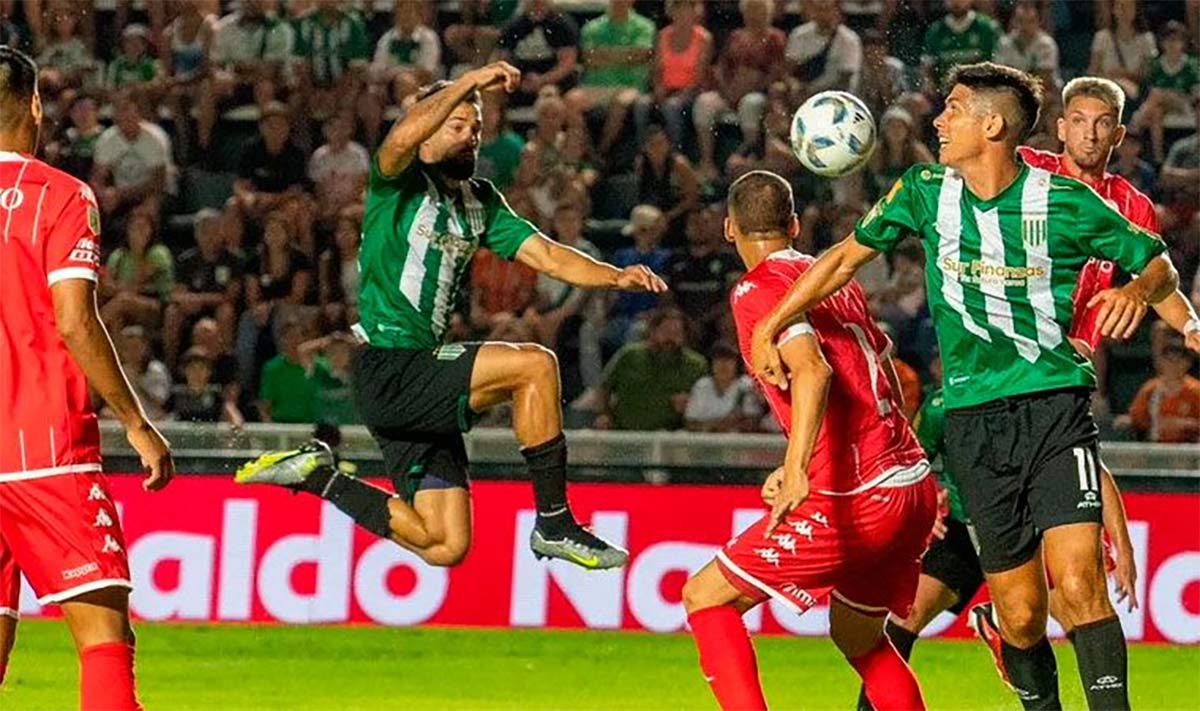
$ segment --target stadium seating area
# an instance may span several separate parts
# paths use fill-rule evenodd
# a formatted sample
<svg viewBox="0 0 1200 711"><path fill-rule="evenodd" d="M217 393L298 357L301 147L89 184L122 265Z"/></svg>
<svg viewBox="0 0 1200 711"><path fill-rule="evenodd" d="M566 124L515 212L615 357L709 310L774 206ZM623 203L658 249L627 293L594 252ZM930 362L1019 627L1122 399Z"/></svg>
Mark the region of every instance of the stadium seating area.
<svg viewBox="0 0 1200 711"><path fill-rule="evenodd" d="M355 422L349 384L363 192L371 155L421 85L503 57L524 72L519 92L486 96L479 174L496 182L515 209L553 237L621 265L644 263L667 278L673 291L665 297L581 292L481 251L470 274L470 294L455 317L452 338L539 341L559 354L570 425L582 427L758 431L769 419L740 368L725 295L741 269L721 239L722 197L730 181L750 169L769 168L793 182L804 227L797 247L814 254L840 238L910 164L931 160L939 80L953 63L991 58L1036 73L1050 89L1032 144L1056 151L1061 83L1085 72L1117 79L1129 94L1130 135L1110 166L1153 197L1185 291L1200 302L1200 79L1196 59L1200 4L1176 2L1029 0L609 0L0 0L0 43L19 45L39 60L46 116L41 145L48 160L93 186L103 211L105 260L101 311L151 416L193 421ZM790 116L807 95L830 88L849 90L865 100L881 126L881 144L866 171L832 182L804 172L787 147ZM909 401L915 404L940 371L924 290L924 255L915 240L861 275L879 319L894 336ZM1150 375L1177 367L1158 356L1169 335L1147 327L1136 342L1108 346L1101 403L1122 414ZM966 49L944 40L952 26L974 38ZM639 369L667 373L647 390Z"/></svg>

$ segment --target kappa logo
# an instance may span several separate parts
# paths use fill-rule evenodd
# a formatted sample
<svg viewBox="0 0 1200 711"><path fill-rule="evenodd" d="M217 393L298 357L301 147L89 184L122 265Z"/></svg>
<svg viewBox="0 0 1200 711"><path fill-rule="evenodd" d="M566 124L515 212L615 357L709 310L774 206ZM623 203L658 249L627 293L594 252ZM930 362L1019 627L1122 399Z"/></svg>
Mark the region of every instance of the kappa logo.
<svg viewBox="0 0 1200 711"><path fill-rule="evenodd" d="M780 548L790 553L795 553L797 543L795 538L790 534L778 534L772 537L776 541Z"/></svg>
<svg viewBox="0 0 1200 711"><path fill-rule="evenodd" d="M758 548L753 551L762 558L766 562L775 567L779 567L780 563L780 555L777 549L771 548Z"/></svg>
<svg viewBox="0 0 1200 711"><path fill-rule="evenodd" d="M810 515L810 519L818 523L827 529L829 525L827 517L821 512L816 512Z"/></svg>
<svg viewBox="0 0 1200 711"><path fill-rule="evenodd" d="M813 541L813 532L814 530L811 523L807 520L792 522L791 526L796 534L804 536L811 542Z"/></svg>
<svg viewBox="0 0 1200 711"><path fill-rule="evenodd" d="M104 545L101 550L102 553L118 553L122 551L122 547L112 535L105 535Z"/></svg>
<svg viewBox="0 0 1200 711"><path fill-rule="evenodd" d="M113 520L103 508L98 510L96 518L93 525L95 527L110 527L114 524Z"/></svg>
<svg viewBox="0 0 1200 711"><path fill-rule="evenodd" d="M737 285L734 290L734 298L739 299L756 287L756 283L745 281Z"/></svg>
<svg viewBox="0 0 1200 711"><path fill-rule="evenodd" d="M108 499L99 483L93 483L90 489L88 496L88 501L104 501Z"/></svg>

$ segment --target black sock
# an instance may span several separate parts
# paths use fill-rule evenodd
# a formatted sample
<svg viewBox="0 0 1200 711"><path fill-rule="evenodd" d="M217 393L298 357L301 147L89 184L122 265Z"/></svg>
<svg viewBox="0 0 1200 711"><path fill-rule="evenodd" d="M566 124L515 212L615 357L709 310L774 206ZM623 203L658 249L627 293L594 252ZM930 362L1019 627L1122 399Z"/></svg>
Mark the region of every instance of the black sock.
<svg viewBox="0 0 1200 711"><path fill-rule="evenodd" d="M554 438L542 444L520 450L527 462L534 490L535 501L538 514L538 526L545 534L556 534L577 526L575 521L569 510L566 494L566 474L567 452L565 436L561 433Z"/></svg>
<svg viewBox="0 0 1200 711"><path fill-rule="evenodd" d="M1118 618L1114 617L1082 625L1074 629L1069 636L1075 650L1082 682L1089 709L1096 710L1126 710L1130 708L1127 685L1128 667L1126 641Z"/></svg>
<svg viewBox="0 0 1200 711"><path fill-rule="evenodd" d="M908 661L911 655L912 649L919 635L908 630L897 624L889 617L885 625L885 632L894 647L904 660ZM867 698L865 692L865 687L861 687L857 711L873 711L873 707Z"/></svg>
<svg viewBox="0 0 1200 711"><path fill-rule="evenodd" d="M389 492L353 477L342 474L332 467L322 467L308 475L298 488L302 491L311 493L331 502L340 510L352 518L356 523L377 536L388 538L391 533L390 522L391 514L388 504L392 496Z"/></svg>
<svg viewBox="0 0 1200 711"><path fill-rule="evenodd" d="M1048 639L1044 637L1030 649L1020 649L1011 645L1006 642L1002 643L1002 658L1012 684L1016 689L1023 707L1028 711L1041 710L1058 710L1062 708L1059 696L1056 660Z"/></svg>

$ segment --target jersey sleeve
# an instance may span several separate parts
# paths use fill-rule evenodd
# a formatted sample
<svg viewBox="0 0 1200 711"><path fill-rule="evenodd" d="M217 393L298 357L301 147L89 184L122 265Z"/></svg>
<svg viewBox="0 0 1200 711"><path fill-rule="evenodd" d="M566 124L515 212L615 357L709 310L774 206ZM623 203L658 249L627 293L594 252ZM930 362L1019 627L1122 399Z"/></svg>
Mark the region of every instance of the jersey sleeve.
<svg viewBox="0 0 1200 711"><path fill-rule="evenodd" d="M1134 224L1108 205L1093 190L1084 188L1077 191L1076 229L1074 232L1085 254L1114 262L1127 272L1139 273L1151 259L1166 251L1166 245L1158 236Z"/></svg>
<svg viewBox="0 0 1200 711"><path fill-rule="evenodd" d="M887 252L894 248L908 233L919 232L921 214L916 184L919 172L925 167L919 164L908 169L893 185L888 194L880 199L870 211L855 226L854 235L858 242L875 250Z"/></svg>
<svg viewBox="0 0 1200 711"><path fill-rule="evenodd" d="M487 247L506 260L512 261L525 240L537 233L539 229L515 213L502 195L489 181L479 181L481 188L479 198L485 214L485 229L481 241L481 246Z"/></svg>
<svg viewBox="0 0 1200 711"><path fill-rule="evenodd" d="M49 285L68 279L85 279L98 282L101 255L100 244L100 215L93 192L88 186L81 184L62 184L59 189L71 191L53 220L46 223L44 238L45 249L44 266L46 278Z"/></svg>

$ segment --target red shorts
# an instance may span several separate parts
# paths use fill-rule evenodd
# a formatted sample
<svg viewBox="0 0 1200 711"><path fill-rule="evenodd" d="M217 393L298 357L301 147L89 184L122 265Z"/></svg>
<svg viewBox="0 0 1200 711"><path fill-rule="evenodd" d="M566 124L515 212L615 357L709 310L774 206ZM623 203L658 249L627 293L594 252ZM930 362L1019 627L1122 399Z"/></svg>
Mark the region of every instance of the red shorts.
<svg viewBox="0 0 1200 711"><path fill-rule="evenodd" d="M928 476L914 484L894 488L878 487L853 496L833 496L814 493L781 523L769 539L763 536L770 517L765 516L729 542L717 555L718 566L728 581L748 597L761 601L771 597L781 601L800 615L830 593L849 606L870 614L892 612L902 618L908 615L916 591L923 553L929 542L937 511L935 477Z"/></svg>
<svg viewBox="0 0 1200 711"><path fill-rule="evenodd" d="M112 586L131 588L129 569L121 526L103 474L99 470L26 479L0 481L0 612L18 610L19 574L23 572L42 604L61 602L83 593Z"/></svg>

